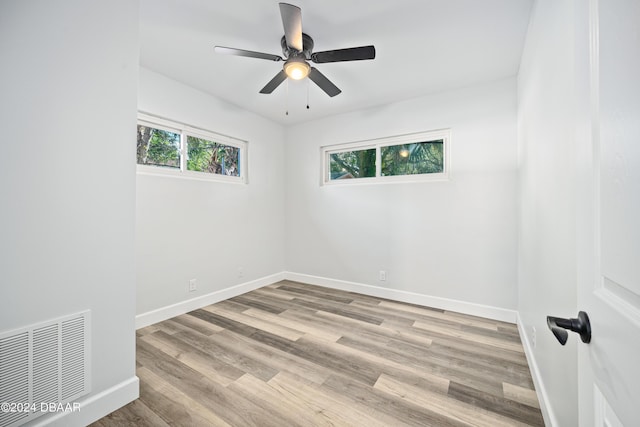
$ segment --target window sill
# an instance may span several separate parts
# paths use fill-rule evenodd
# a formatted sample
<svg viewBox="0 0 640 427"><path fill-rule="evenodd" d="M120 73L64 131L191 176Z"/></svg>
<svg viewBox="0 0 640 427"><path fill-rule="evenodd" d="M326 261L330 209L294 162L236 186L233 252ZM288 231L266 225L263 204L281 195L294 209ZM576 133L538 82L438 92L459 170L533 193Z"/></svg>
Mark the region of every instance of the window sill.
<svg viewBox="0 0 640 427"><path fill-rule="evenodd" d="M141 165L137 165L136 173L139 175L154 176L168 178L174 178L191 180L213 182L221 182L235 184L247 184L246 178L206 173L202 172L184 171L184 172L177 169L151 166Z"/></svg>
<svg viewBox="0 0 640 427"><path fill-rule="evenodd" d="M346 179L340 180L324 181L320 184L323 186L340 186L363 185L373 184L377 185L382 184L397 184L418 183L441 182L446 182L450 181L449 173L433 173L435 174L411 175L405 175L381 177L361 178Z"/></svg>

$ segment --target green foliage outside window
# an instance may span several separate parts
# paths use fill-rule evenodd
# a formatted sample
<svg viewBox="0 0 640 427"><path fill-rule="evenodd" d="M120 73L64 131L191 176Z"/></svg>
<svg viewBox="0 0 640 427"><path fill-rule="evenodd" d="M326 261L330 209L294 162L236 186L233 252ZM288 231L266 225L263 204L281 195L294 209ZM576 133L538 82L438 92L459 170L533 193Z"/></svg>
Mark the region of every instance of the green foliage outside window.
<svg viewBox="0 0 640 427"><path fill-rule="evenodd" d="M350 151L330 154L330 164L331 180L370 177L375 177L376 169L375 165L376 153L376 148L362 150Z"/></svg>
<svg viewBox="0 0 640 427"><path fill-rule="evenodd" d="M222 175L240 177L240 148L218 143L204 139L191 136L187 136L187 156L186 169L190 171L203 172ZM181 165L180 150L181 134L142 125L137 126L137 163L143 165L160 166L180 169Z"/></svg>
<svg viewBox="0 0 640 427"><path fill-rule="evenodd" d="M444 172L443 151L443 140L435 141L414 143L381 147L381 176L410 175L417 174L440 173Z"/></svg>
<svg viewBox="0 0 640 427"><path fill-rule="evenodd" d="M444 140L436 140L432 141L386 146L380 146L381 176L389 176L440 173L444 172ZM376 177L376 147L358 150L329 153L330 180Z"/></svg>
<svg viewBox="0 0 640 427"><path fill-rule="evenodd" d="M175 168L180 168L180 134L175 133L146 126L138 125L137 132L137 164L160 166Z"/></svg>
<svg viewBox="0 0 640 427"><path fill-rule="evenodd" d="M187 136L187 149L188 153L187 164L187 170L194 171L211 173L230 176L240 176L240 152L239 148L222 144L199 138Z"/></svg>

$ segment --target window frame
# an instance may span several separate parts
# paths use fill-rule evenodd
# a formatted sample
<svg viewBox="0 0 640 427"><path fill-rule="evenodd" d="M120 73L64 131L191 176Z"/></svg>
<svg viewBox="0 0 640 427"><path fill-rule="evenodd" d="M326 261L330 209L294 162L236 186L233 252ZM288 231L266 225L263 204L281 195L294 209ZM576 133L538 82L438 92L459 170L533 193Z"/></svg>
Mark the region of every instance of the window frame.
<svg viewBox="0 0 640 427"><path fill-rule="evenodd" d="M136 174L182 178L185 179L224 182L242 184L248 184L248 141L246 141L197 127L178 122L143 112L138 112L137 124L180 134L180 168L138 164L136 158ZM240 150L239 159L240 176L234 176L187 170L187 140L187 136L203 139L224 145L235 147Z"/></svg>
<svg viewBox="0 0 640 427"><path fill-rule="evenodd" d="M451 146L451 129L445 129L435 130L380 138L340 144L321 146L321 185L356 185L367 184L421 182L446 181L450 180ZM434 173L382 176L381 152L383 147L425 142L437 141L443 140L443 172ZM350 179L339 179L331 180L330 159L331 154L369 149L376 149L376 173L374 177L366 177Z"/></svg>

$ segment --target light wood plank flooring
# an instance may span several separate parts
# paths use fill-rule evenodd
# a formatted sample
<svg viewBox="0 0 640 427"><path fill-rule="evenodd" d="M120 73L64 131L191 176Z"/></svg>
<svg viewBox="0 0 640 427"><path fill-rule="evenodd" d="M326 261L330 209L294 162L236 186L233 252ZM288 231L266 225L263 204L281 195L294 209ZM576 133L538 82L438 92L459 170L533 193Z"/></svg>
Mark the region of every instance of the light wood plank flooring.
<svg viewBox="0 0 640 427"><path fill-rule="evenodd" d="M543 421L516 325L293 282L283 281L139 330L137 338L137 374L140 379L140 398L97 422L93 426L385 426L544 426Z"/></svg>

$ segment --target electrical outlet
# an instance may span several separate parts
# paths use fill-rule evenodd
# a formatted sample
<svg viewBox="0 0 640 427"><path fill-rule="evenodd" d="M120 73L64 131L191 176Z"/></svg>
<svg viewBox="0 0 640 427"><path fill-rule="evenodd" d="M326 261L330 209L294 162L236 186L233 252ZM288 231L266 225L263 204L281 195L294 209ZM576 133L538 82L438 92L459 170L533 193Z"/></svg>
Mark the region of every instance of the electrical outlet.
<svg viewBox="0 0 640 427"><path fill-rule="evenodd" d="M536 330L535 326L532 326L532 331L531 335L532 345L535 350L536 347Z"/></svg>
<svg viewBox="0 0 640 427"><path fill-rule="evenodd" d="M237 272L237 277L240 278L244 277L244 271L243 267L238 267Z"/></svg>
<svg viewBox="0 0 640 427"><path fill-rule="evenodd" d="M379 273L379 280L382 281L386 281L386 271L384 270L380 270Z"/></svg>
<svg viewBox="0 0 640 427"><path fill-rule="evenodd" d="M197 290L197 281L196 279L192 279L190 280L189 281L189 292L192 292Z"/></svg>

